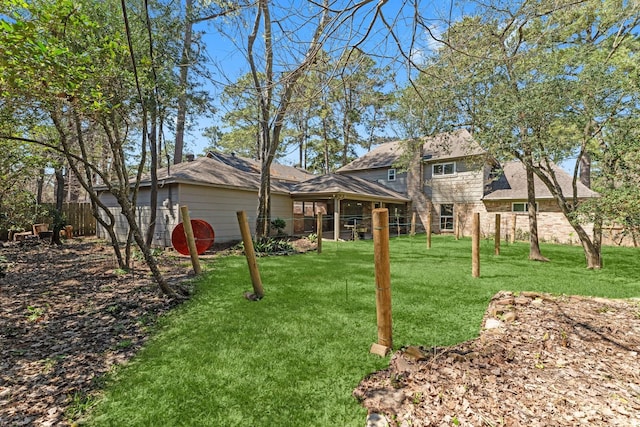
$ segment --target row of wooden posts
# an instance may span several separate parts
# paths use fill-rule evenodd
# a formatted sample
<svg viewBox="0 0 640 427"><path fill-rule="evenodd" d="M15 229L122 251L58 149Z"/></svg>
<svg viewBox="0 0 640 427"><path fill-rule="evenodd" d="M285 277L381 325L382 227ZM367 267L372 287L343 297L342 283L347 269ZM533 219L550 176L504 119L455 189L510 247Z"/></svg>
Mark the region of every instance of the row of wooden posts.
<svg viewBox="0 0 640 427"><path fill-rule="evenodd" d="M389 244L389 214L387 208L379 208L372 211L373 227L374 255L378 341L372 345L370 352L384 356L392 349L391 286ZM260 299L265 295L259 272L248 220L245 211L237 211L237 217L244 245L244 250L248 265L253 288L253 299ZM189 214L187 206L181 206L181 212L184 226L184 230L195 274L200 274L201 270ZM480 277L480 214L474 212L472 226L472 277ZM500 214L496 214L495 223L495 254L500 255ZM317 254L322 253L322 214L318 214L317 231ZM427 223L427 247L431 249L431 232L430 221Z"/></svg>

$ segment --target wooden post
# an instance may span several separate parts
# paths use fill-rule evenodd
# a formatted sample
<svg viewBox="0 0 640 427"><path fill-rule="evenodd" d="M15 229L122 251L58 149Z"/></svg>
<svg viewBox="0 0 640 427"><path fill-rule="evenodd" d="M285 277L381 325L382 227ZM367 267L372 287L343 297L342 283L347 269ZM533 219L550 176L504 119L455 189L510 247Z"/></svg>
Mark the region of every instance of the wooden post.
<svg viewBox="0 0 640 427"><path fill-rule="evenodd" d="M321 254L322 250L322 246L323 226L323 215L320 211L317 215L317 254Z"/></svg>
<svg viewBox="0 0 640 427"><path fill-rule="evenodd" d="M413 236L415 235L416 225L416 212L413 212L412 215L411 222L410 235Z"/></svg>
<svg viewBox="0 0 640 427"><path fill-rule="evenodd" d="M495 218L495 237L494 235L495 244L494 251L495 255L500 255L501 225L501 215L496 213Z"/></svg>
<svg viewBox="0 0 640 427"><path fill-rule="evenodd" d="M377 321L378 331L378 345L391 349L392 347L392 327L391 304L389 243L389 218L388 209L373 209L373 231L374 249L376 296Z"/></svg>
<svg viewBox="0 0 640 427"><path fill-rule="evenodd" d="M248 265L252 282L255 298L260 299L264 296L264 292L257 264L254 248L247 217L245 211L238 211L237 216L239 224L244 245L244 250Z"/></svg>
<svg viewBox="0 0 640 427"><path fill-rule="evenodd" d="M340 199L338 196L334 196L333 201L334 199L334 240L337 242L340 238Z"/></svg>
<svg viewBox="0 0 640 427"><path fill-rule="evenodd" d="M516 222L517 218L516 214L513 214L512 217L511 231L510 242L513 244L515 242L516 228Z"/></svg>
<svg viewBox="0 0 640 427"><path fill-rule="evenodd" d="M432 241L431 237L432 231L432 220L431 213L430 209L427 215L426 233L427 243L427 249L430 249L432 245Z"/></svg>
<svg viewBox="0 0 640 427"><path fill-rule="evenodd" d="M458 240L459 240L460 236L460 218L459 213L456 212L455 215L454 231L455 239Z"/></svg>
<svg viewBox="0 0 640 427"><path fill-rule="evenodd" d="M480 216L479 212L473 213L472 250L472 275L475 279L480 276Z"/></svg>
<svg viewBox="0 0 640 427"><path fill-rule="evenodd" d="M201 274L201 269L198 256L193 230L189 213L187 205L179 207L182 215L184 231L190 255L193 268L196 275Z"/></svg>

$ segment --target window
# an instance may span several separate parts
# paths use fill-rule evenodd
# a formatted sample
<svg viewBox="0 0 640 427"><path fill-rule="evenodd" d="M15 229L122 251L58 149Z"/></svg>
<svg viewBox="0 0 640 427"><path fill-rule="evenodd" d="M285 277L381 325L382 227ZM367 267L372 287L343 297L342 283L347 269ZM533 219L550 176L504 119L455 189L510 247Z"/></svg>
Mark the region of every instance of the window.
<svg viewBox="0 0 640 427"><path fill-rule="evenodd" d="M438 176L451 175L455 174L456 169L455 165L455 161L450 163L446 163L434 164L432 170L433 176Z"/></svg>
<svg viewBox="0 0 640 427"><path fill-rule="evenodd" d="M396 179L396 169L389 169L388 172L388 176L387 180L390 181L395 181Z"/></svg>
<svg viewBox="0 0 640 427"><path fill-rule="evenodd" d="M441 231L447 230L452 232L454 229L454 204L442 204L440 207L440 227Z"/></svg>
<svg viewBox="0 0 640 427"><path fill-rule="evenodd" d="M528 212L528 203L526 202L516 202L512 203L512 212ZM536 211L538 211L538 205L536 202Z"/></svg>

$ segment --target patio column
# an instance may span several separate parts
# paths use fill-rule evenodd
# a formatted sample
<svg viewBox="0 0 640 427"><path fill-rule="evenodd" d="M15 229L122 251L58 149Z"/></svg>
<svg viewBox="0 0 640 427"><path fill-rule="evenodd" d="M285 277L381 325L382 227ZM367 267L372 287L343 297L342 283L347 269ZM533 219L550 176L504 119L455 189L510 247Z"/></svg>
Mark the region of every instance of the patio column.
<svg viewBox="0 0 640 427"><path fill-rule="evenodd" d="M336 242L339 238L340 234L340 200L339 196L335 196L333 197L334 203L334 239Z"/></svg>

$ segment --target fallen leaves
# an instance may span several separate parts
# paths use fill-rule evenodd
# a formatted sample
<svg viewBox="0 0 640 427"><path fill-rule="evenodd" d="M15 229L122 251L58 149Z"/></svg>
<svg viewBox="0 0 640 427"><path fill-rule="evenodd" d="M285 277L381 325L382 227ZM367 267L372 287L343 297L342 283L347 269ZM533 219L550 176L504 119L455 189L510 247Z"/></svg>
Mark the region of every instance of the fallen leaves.
<svg viewBox="0 0 640 427"><path fill-rule="evenodd" d="M391 425L405 426L476 425L508 426L617 425L640 426L640 320L637 315L638 302L578 297L555 297L531 292L517 296L502 291L494 297L485 315L483 330L477 339L447 348L427 349L406 348L393 355L388 369L375 373L361 382L353 393L370 412L386 415ZM381 405L385 393L393 393L394 398ZM393 379L403 377L401 388ZM419 393L422 397L418 402L411 398Z"/></svg>

